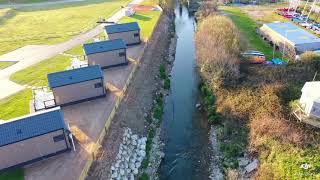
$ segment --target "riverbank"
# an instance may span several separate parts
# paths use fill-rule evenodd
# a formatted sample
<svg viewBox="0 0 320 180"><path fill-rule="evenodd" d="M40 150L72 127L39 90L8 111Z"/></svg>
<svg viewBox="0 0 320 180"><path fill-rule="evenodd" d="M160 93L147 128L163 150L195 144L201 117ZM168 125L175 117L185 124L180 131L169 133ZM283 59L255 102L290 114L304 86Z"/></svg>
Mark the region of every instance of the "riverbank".
<svg viewBox="0 0 320 180"><path fill-rule="evenodd" d="M149 41L142 59L127 91L127 93L120 104L114 119L111 124L108 133L105 138L97 156L89 172L87 179L107 179L111 177L111 166L115 163L116 157L115 155L119 152L119 147L122 142L122 136L125 128L130 128L134 134L146 137L148 133L149 125L148 121L150 117L154 101L153 101L156 91L161 88L161 84L159 78L155 78L159 73L159 68L166 60L170 39L170 26L171 18L164 13L160 18L157 26L153 33L152 37Z"/></svg>

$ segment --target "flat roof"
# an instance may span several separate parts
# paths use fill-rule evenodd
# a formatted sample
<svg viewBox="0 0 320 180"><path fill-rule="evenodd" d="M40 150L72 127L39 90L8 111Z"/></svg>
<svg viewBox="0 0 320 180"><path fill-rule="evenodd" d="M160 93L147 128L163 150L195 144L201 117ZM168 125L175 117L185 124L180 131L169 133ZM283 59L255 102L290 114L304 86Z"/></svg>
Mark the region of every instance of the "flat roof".
<svg viewBox="0 0 320 180"><path fill-rule="evenodd" d="M49 84L49 87L52 88L64 86L74 84L91 80L101 78L103 77L103 74L101 69L99 65L94 65L92 66L84 67L70 70L53 73L47 75Z"/></svg>
<svg viewBox="0 0 320 180"><path fill-rule="evenodd" d="M275 22L271 23L265 24L263 25L266 26L273 30L282 36L290 41L295 45L310 43L320 43L320 38L319 38L313 34L299 27L292 23L288 22Z"/></svg>
<svg viewBox="0 0 320 180"><path fill-rule="evenodd" d="M133 31L138 30L140 30L140 28L137 22L130 22L132 23L117 24L105 26L105 29L108 34L123 32Z"/></svg>
<svg viewBox="0 0 320 180"><path fill-rule="evenodd" d="M62 111L59 106L48 110L42 111L13 119L3 122L3 124L0 124L0 147L10 144L28 139L55 131L66 128L65 124Z"/></svg>
<svg viewBox="0 0 320 180"><path fill-rule="evenodd" d="M84 50L86 55L94 54L99 53L111 51L119 49L123 49L127 47L126 46L125 42L121 39L116 39L114 40L110 40L97 42L85 44L84 43L83 48Z"/></svg>

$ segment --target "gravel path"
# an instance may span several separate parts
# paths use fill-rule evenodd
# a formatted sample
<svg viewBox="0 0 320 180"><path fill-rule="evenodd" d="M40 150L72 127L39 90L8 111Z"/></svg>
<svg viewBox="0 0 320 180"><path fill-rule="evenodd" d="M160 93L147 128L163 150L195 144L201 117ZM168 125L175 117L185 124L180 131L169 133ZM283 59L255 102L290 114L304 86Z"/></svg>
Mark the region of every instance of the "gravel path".
<svg viewBox="0 0 320 180"><path fill-rule="evenodd" d="M166 15L162 15L152 38L149 42L147 48L135 75L134 76L125 96L120 105L116 115L112 122L99 153L98 157L94 162L87 179L91 180L102 179L107 179L110 175L110 169L111 165L115 160L115 156L118 152L119 146L122 140L122 135L125 127L130 127L135 134L146 135L146 129L147 123L144 117L145 113L150 111L153 101L153 95L157 89L159 81L155 78L159 71L159 67L166 58L168 51L169 41L167 36L169 27L168 26L169 19Z"/></svg>
<svg viewBox="0 0 320 180"><path fill-rule="evenodd" d="M9 53L0 56L0 61L17 61L17 63L7 68L0 71L0 99L4 98L13 94L23 89L25 87L20 85L13 82L10 82L9 77L14 73L18 71L26 68L43 60L51 58L72 48L80 44L82 44L103 32L104 25L101 24L92 29L73 38L65 42L54 45L45 45L41 46L37 45L32 45L23 47ZM115 22L120 20L125 14L124 9L121 9L106 21ZM144 0L132 0L128 6L131 6L133 4L139 4Z"/></svg>

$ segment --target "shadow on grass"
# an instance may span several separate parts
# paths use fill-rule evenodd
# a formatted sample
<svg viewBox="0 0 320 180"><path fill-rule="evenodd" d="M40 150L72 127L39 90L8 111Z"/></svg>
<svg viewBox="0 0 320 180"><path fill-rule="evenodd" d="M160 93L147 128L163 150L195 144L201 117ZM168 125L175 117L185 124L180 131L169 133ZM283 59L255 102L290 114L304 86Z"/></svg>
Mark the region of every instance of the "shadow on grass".
<svg viewBox="0 0 320 180"><path fill-rule="evenodd" d="M150 17L138 14L135 14L135 15L130 18L132 18L143 21L149 21L153 18L150 18Z"/></svg>

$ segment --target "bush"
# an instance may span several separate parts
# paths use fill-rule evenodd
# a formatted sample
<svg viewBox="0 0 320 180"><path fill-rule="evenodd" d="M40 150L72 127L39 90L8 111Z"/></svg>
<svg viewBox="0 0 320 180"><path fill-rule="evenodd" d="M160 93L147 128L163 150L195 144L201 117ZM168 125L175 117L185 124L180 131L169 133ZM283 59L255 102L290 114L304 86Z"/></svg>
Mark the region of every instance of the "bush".
<svg viewBox="0 0 320 180"><path fill-rule="evenodd" d="M167 77L164 81L164 89L167 89L167 91L170 87L170 79L168 78Z"/></svg>
<svg viewBox="0 0 320 180"><path fill-rule="evenodd" d="M199 25L198 30L195 35L196 43L196 54L201 75L203 76L205 81L210 85L210 88L216 89L223 85L233 85L235 81L239 75L239 62L238 58L239 50L239 33L237 29L230 19L224 16L214 15L210 15L202 21Z"/></svg>
<svg viewBox="0 0 320 180"><path fill-rule="evenodd" d="M139 178L139 180L149 180L149 177L147 173L146 175L145 171Z"/></svg>
<svg viewBox="0 0 320 180"><path fill-rule="evenodd" d="M166 79L167 78L166 71L164 65L160 65L159 70L159 74L161 79Z"/></svg>

